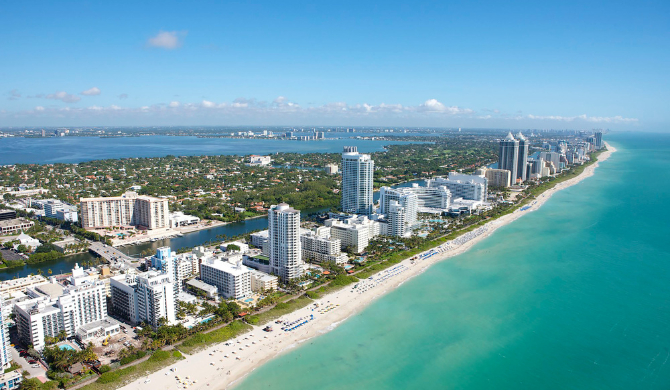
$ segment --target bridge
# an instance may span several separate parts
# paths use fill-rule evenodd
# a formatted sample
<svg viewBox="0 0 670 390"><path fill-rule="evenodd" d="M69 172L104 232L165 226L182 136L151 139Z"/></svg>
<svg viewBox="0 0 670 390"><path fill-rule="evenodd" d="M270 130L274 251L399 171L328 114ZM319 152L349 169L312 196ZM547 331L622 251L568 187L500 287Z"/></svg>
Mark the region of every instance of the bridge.
<svg viewBox="0 0 670 390"><path fill-rule="evenodd" d="M133 266L131 262L139 260L137 259L125 254L119 250L113 247L100 242L91 242L89 248L90 251L94 253L103 258L111 264L116 265L119 263L124 262L131 267Z"/></svg>

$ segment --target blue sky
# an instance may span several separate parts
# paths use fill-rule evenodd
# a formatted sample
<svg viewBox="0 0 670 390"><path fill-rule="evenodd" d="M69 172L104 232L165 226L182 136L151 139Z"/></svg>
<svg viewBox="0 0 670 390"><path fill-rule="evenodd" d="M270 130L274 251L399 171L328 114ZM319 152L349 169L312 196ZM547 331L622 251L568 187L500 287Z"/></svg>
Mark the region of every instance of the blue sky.
<svg viewBox="0 0 670 390"><path fill-rule="evenodd" d="M565 1L559 2L393 2L289 2L150 2L52 2L0 2L0 126L155 125L374 125L515 128L599 128L664 131L670 123L670 2Z"/></svg>

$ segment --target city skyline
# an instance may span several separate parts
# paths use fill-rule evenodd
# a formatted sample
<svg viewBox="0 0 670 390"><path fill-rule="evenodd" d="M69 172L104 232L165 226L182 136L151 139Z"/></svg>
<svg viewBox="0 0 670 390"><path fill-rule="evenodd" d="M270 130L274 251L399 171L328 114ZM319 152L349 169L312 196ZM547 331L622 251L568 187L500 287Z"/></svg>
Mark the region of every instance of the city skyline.
<svg viewBox="0 0 670 390"><path fill-rule="evenodd" d="M667 56L667 3L653 2L631 7L621 3L591 3L586 7L573 3L532 5L492 3L406 4L391 2L383 5L351 3L325 4L282 3L240 4L201 3L197 6L182 4L99 4L38 2L34 4L10 3L0 6L0 29L6 38L0 45L5 60L0 66L4 81L0 96L0 122L5 126L288 125L416 126L494 128L664 130L670 120L662 105L668 98Z"/></svg>

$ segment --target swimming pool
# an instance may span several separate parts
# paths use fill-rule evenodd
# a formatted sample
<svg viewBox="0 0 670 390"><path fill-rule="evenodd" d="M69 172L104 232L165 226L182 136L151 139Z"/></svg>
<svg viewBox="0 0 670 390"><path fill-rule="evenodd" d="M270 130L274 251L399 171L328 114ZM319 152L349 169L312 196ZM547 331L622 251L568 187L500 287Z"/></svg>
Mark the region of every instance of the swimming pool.
<svg viewBox="0 0 670 390"><path fill-rule="evenodd" d="M59 348L62 350L74 350L76 349L71 346L72 345L66 344L64 344L59 346Z"/></svg>

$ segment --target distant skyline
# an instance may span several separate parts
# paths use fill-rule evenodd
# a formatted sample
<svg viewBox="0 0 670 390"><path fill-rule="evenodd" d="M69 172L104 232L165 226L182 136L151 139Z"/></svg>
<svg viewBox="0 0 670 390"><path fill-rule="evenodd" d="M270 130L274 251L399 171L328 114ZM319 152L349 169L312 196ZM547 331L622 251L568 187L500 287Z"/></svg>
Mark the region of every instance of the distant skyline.
<svg viewBox="0 0 670 390"><path fill-rule="evenodd" d="M670 3L661 1L627 2L462 2L278 2L234 3L212 2L36 2L0 3L0 126L25 126L278 125L419 126L481 128L592 129L667 131L670 127L670 113L666 107L670 97Z"/></svg>

